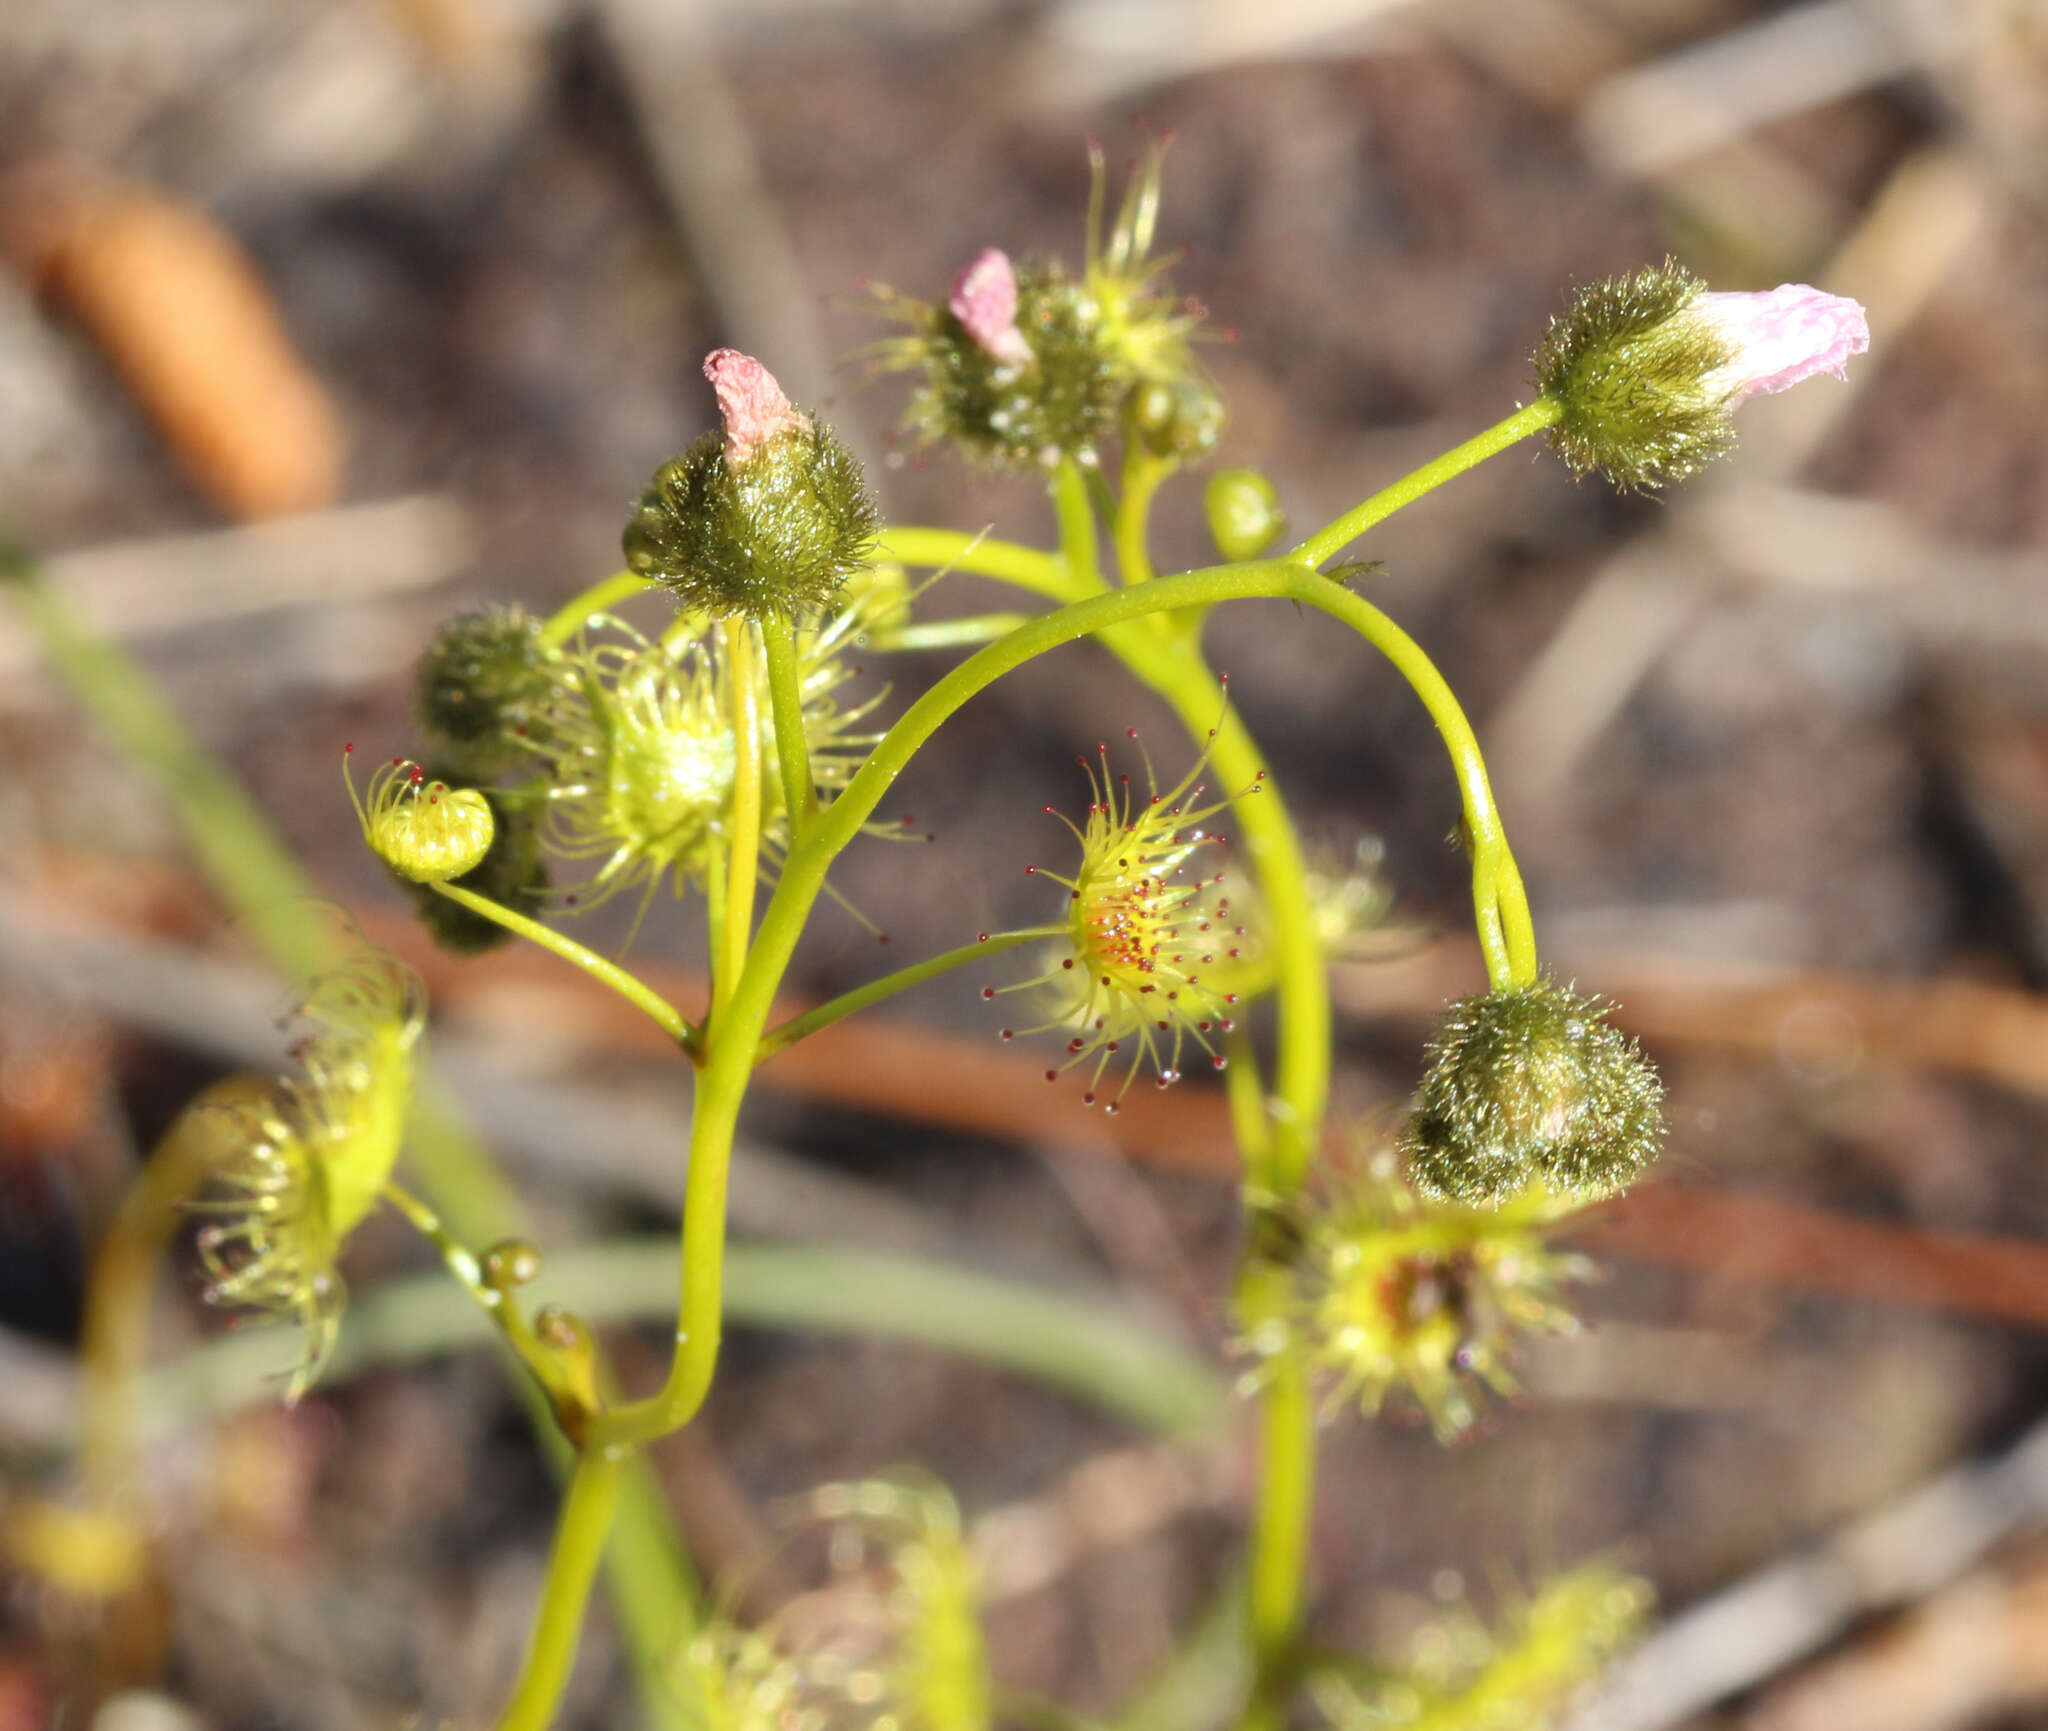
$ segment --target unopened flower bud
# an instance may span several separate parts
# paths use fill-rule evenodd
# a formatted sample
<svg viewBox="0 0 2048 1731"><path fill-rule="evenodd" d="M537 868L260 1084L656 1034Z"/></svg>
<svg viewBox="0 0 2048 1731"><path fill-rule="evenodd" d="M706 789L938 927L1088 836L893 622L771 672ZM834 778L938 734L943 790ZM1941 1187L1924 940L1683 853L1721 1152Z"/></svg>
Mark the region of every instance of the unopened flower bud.
<svg viewBox="0 0 2048 1731"><path fill-rule="evenodd" d="M1204 491L1204 509L1212 538L1223 559L1234 562L1257 558L1285 530L1286 518L1273 483L1260 472L1245 467L1219 470L1209 478Z"/></svg>
<svg viewBox="0 0 2048 1731"><path fill-rule="evenodd" d="M1577 473L1599 468L1623 489L1646 490L1695 473L1734 445L1731 410L1748 396L1780 390L1821 372L1841 374L1847 358L1868 348L1868 327L1859 304L1798 284L1759 294L1713 294L1673 260L1661 266L1591 285L1552 324L1533 361L1541 387L1563 410L1550 435L1554 446Z"/></svg>
<svg viewBox="0 0 2048 1731"><path fill-rule="evenodd" d="M1152 455L1192 462L1212 451L1224 428L1225 412L1219 394L1204 381L1190 374L1176 377L1144 379L1133 386L1126 408L1131 431Z"/></svg>
<svg viewBox="0 0 2048 1731"><path fill-rule="evenodd" d="M703 374L713 385L723 423L724 455L728 468L738 472L747 467L764 447L785 434L804 434L813 430L812 420L794 407L768 369L758 360L730 348L713 351L703 363Z"/></svg>
<svg viewBox="0 0 2048 1731"><path fill-rule="evenodd" d="M1463 999L1453 1005L1428 1052L1428 1065L1402 1139L1412 1178L1426 1194L1469 1204L1496 1205L1540 1179L1554 1190L1589 1200L1617 1191L1655 1158L1662 1134L1660 1081L1633 1042L1607 1024L1601 1003L1547 980Z"/></svg>
<svg viewBox="0 0 2048 1731"><path fill-rule="evenodd" d="M477 790L451 788L445 781L429 780L419 766L405 759L392 759L373 775L366 800L358 800L351 776L345 775L353 754L351 746L344 758L345 776L366 842L393 871L417 884L444 882L464 876L482 863L494 840L495 824L489 801Z"/></svg>
<svg viewBox="0 0 2048 1731"><path fill-rule="evenodd" d="M658 471L623 533L627 567L669 589L684 609L720 617L808 616L832 601L848 576L868 562L879 519L857 460L831 431L793 407L761 363L729 349L710 355L704 367L718 394L724 429L706 435Z"/></svg>
<svg viewBox="0 0 2048 1731"><path fill-rule="evenodd" d="M996 248L986 248L958 271L953 280L947 306L972 341L1001 366L1020 367L1032 363L1033 351L1016 323L1018 303L1017 278L1008 255Z"/></svg>
<svg viewBox="0 0 2048 1731"><path fill-rule="evenodd" d="M1701 295L1692 312L1713 328L1733 347L1734 360L1707 381L1711 388L1728 390L1731 406L1753 395L1776 393L1821 373L1844 379L1848 359L1869 349L1867 317L1860 303L1801 284L1786 284L1764 292L1712 292Z"/></svg>
<svg viewBox="0 0 2048 1731"><path fill-rule="evenodd" d="M515 740L551 695L553 653L542 644L540 622L515 603L468 612L444 624L418 659L415 670L418 717L433 746L432 756L452 772L478 781L491 780L526 759Z"/></svg>
<svg viewBox="0 0 2048 1731"><path fill-rule="evenodd" d="M542 851L540 829L529 803L485 794L495 830L485 856L467 872L447 881L520 914L538 918L546 909L551 874ZM487 952L510 941L513 934L496 921L436 892L428 882L411 884L416 913L438 946L454 954L473 955Z"/></svg>

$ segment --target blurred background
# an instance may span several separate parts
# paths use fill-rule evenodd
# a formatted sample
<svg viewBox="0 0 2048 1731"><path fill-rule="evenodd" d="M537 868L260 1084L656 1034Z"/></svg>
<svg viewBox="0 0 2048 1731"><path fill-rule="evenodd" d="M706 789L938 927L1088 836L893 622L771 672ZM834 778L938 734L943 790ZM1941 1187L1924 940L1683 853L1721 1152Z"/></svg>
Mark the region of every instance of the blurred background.
<svg viewBox="0 0 2048 1731"><path fill-rule="evenodd" d="M1671 1084L1664 1175L1574 1234L1602 1266L1583 1336L1530 1349L1523 1396L1448 1453L1417 1423L1334 1421L1316 1533L1319 1637L1388 1656L1448 1597L1500 1605L1549 1569L1604 1551L1654 1579L1668 1623L1588 1724L1930 1731L2048 1726L2048 1183L2048 6L2028 0L112 0L15 0L0 14L0 523L77 613L136 652L332 896L429 974L443 1064L556 1247L672 1223L687 1083L544 957L437 960L358 838L335 773L343 742L411 749L409 661L439 619L494 596L546 610L614 567L625 506L711 420L700 357L728 342L758 354L868 456L890 520L1048 537L1043 493L899 445L900 390L864 374L870 280L930 299L980 246L1080 259L1092 137L1118 166L1171 133L1160 241L1228 340L1203 351L1233 415L1218 460L1262 467L1305 529L1528 396L1528 355L1569 284L1674 254L1723 289L1806 279L1868 305L1874 343L1848 377L1745 406L1737 458L1666 497L1621 498L1523 446L1376 532L1370 592L1435 654L1476 718L1556 970L1619 1000ZM0 1567L0 1724L136 1726L392 1726L412 1709L478 1723L517 1664L554 1498L496 1364L475 1352L345 1375L307 1403L172 1425L151 1448L154 1572L118 1618L17 1544ZM184 1101L224 1070L274 1061L283 991L207 888L155 783L86 722L22 625L0 608L0 1496L20 1500L65 1482L84 1266L141 1156ZM1222 1582L1243 1525L1243 1439L1179 1448L1020 1379L902 1342L740 1327L705 1423L656 1452L683 1531L714 1577L760 1581L782 1499L822 1480L919 1462L953 1486L984 1555L999 1675L1095 1715L1130 1697ZM1193 1085L1106 1123L996 1036L973 969L764 1070L734 1203L742 1235L913 1251L1102 1297L1221 1368L1236 1205L1221 1105ZM1211 622L1213 658L1330 857L1369 863L1392 911L1378 958L1339 968L1339 1103L1363 1120L1404 1098L1435 1010L1480 981L1442 751L1401 683L1317 619L1242 607ZM839 885L906 959L1047 913L1020 867L1059 858L1042 806L1086 803L1075 751L1136 724L1169 780L1186 761L1171 724L1100 655L1077 647L1006 683L940 736L902 794L933 846L855 850ZM852 918L822 917L791 984L823 995L885 965ZM631 1691L600 1611L572 1702L576 1725L631 1723ZM174 1359L218 1331L182 1261L157 1304L155 1356ZM1157 513L1161 568L1206 561L1197 482L1178 482ZM356 1290L425 1266L417 1242L382 1222L350 1246ZM696 966L694 912L659 906L634 961ZM946 656L869 666L866 688L920 689ZM660 1328L618 1341L629 1377L656 1373ZM1007 604L964 579L939 612Z"/></svg>

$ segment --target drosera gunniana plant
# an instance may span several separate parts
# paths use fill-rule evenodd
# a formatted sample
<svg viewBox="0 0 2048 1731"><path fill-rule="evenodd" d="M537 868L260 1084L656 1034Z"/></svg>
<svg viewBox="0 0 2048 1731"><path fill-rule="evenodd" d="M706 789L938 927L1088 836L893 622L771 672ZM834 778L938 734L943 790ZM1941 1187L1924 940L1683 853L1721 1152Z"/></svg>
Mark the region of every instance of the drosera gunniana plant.
<svg viewBox="0 0 2048 1731"><path fill-rule="evenodd" d="M366 841L431 906L544 947L654 1018L694 1068L673 1358L657 1387L623 1394L576 1317L523 1306L532 1246L466 1247L393 1181L409 1055L423 1018L410 978L365 960L288 1078L244 1113L201 1242L220 1297L297 1316L309 1342L289 1393L302 1394L332 1338L346 1237L380 1199L412 1221L506 1336L575 1454L531 1646L498 1725L539 1731L560 1702L626 1460L697 1416L719 1364L727 1179L755 1065L813 1032L950 970L1033 945L1052 959L1006 983L1038 995L1051 1074L1079 1071L1088 1097L1113 1105L1138 1077L1221 1070L1244 1163L1245 1245L1232 1301L1260 1452L1244 1578L1250 1690L1232 1709L1241 1731L1275 1731L1312 1705L1333 1728L1545 1725L1640 1622L1646 1590L1603 1563L1555 1574L1509 1608L1496 1633L1454 1606L1429 1652L1410 1664L1333 1661L1306 1646L1317 1415L1412 1406L1447 1440L1469 1433L1511 1380L1516 1340L1573 1326L1567 1295L1585 1265L1549 1240L1576 1209L1633 1181L1659 1151L1661 1084L1603 1002L1543 973L1528 902L1477 742L1454 693L1416 641L1352 587L1375 567L1333 563L1377 523L1523 438L1545 434L1573 471L1639 490L1681 479L1728 449L1742 400L1840 367L1868 344L1860 307L1806 287L1717 295L1672 262L1578 290L1533 355L1537 394L1503 419L1287 545L1282 488L1242 467L1210 477L1204 500L1220 563L1160 574L1147 544L1154 494L1218 443L1224 406L1194 352L1202 316L1155 252L1161 158L1149 153L1112 218L1099 154L1079 271L981 241L935 300L877 291L899 329L870 352L878 371L909 376L908 426L922 442L1046 478L1056 533L1051 547L934 527L886 527L849 450L755 358L724 348L706 361L721 424L657 470L623 532L624 566L541 620L501 607L450 622L420 662L422 757L380 770L359 810ZM1369 1137L1366 1158L1324 1157L1331 1057L1327 962L1384 903L1369 874L1312 866L1281 788L1202 650L1214 607L1283 600L1367 641L1415 691L1444 743L1460 798L1486 992L1447 1007L1404 1126ZM843 851L883 824L879 806L921 748L968 700L1039 655L1085 640L1116 659L1187 728L1195 766L1166 790L1097 749L1074 860L1042 869L1067 899L1047 925L972 938L771 1027L776 992ZM677 1636L672 1673L707 1727L982 1731L994 1715L958 1513L939 1489L905 1480L818 1492L810 1515L889 1551L881 1628L853 1661L717 1617ZM682 1007L561 928L582 905L667 883L706 928L711 966L706 1003ZM971 649L923 692L843 704L845 647ZM923 622L924 589L957 575L1008 585L1011 609ZM677 609L666 625L622 624L617 610L659 592Z"/></svg>

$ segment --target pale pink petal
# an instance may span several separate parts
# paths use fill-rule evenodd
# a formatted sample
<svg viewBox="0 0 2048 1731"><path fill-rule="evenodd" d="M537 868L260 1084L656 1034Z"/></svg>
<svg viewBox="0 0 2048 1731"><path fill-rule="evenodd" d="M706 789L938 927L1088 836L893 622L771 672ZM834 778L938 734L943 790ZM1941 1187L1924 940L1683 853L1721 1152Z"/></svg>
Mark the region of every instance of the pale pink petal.
<svg viewBox="0 0 2048 1731"><path fill-rule="evenodd" d="M702 369L716 392L724 428L724 454L728 468L737 469L748 463L762 446L787 432L810 432L811 419L795 409L773 376L760 361L733 349L718 349L707 356Z"/></svg>
<svg viewBox="0 0 2048 1731"><path fill-rule="evenodd" d="M1710 323L1735 349L1735 359L1705 381L1710 389L1731 391L1731 404L1755 394L1775 393L1822 372L1842 378L1848 358L1868 350L1869 334L1864 308L1854 300L1830 295L1808 285L1787 284L1763 293L1703 293L1689 310Z"/></svg>
<svg viewBox="0 0 2048 1731"><path fill-rule="evenodd" d="M987 248L961 268L954 278L947 304L977 346L1003 366L1019 366L1031 362L1033 352L1015 322L1018 301L1016 279L1010 258L998 248Z"/></svg>

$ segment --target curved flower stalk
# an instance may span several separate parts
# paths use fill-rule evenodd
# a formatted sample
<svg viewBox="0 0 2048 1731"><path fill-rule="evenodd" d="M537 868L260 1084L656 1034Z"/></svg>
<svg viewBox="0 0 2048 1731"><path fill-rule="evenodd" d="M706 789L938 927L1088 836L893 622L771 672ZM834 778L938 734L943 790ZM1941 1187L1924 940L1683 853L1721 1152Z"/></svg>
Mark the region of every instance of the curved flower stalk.
<svg viewBox="0 0 2048 1731"><path fill-rule="evenodd" d="M336 1264L342 1245L380 1198L398 1157L411 1096L414 1050L425 1023L424 995L416 975L393 955L364 947L348 964L315 980L293 1017L306 1030L295 1047L298 1069L249 1101L198 1108L209 1115L208 1134L229 1148L211 1193L191 1206L208 1219L196 1242L209 1278L208 1301L289 1315L302 1329L301 1355L287 1382L286 1403L294 1404L309 1390L329 1356L345 1303L345 1288Z"/></svg>

